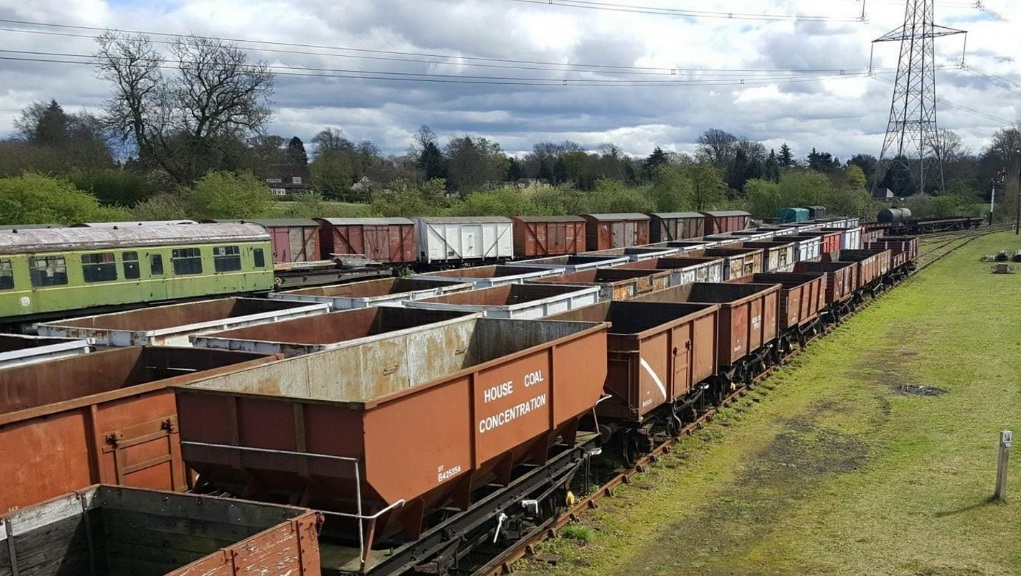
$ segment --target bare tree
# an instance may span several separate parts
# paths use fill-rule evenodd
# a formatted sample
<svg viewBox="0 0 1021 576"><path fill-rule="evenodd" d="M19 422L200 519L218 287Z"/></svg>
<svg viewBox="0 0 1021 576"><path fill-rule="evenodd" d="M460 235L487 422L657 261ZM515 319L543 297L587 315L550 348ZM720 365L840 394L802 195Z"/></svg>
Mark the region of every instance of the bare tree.
<svg viewBox="0 0 1021 576"><path fill-rule="evenodd" d="M732 134L725 131L713 128L705 131L698 139L698 143L701 147L701 151L712 164L718 168L723 169L733 160L736 153L736 144L738 139Z"/></svg>
<svg viewBox="0 0 1021 576"><path fill-rule="evenodd" d="M99 75L114 85L114 95L107 105L107 120L121 137L137 146L140 160L159 166L180 183L192 182L210 169L230 169L243 159L244 139L261 131L271 115L267 104L275 79L265 63L249 63L246 53L232 44L215 39L198 37L179 37L171 43L168 57L161 54L147 36L107 32L97 38L99 49L96 55Z"/></svg>
<svg viewBox="0 0 1021 576"><path fill-rule="evenodd" d="M969 155L970 151L963 144L961 137L953 131L944 129L939 131L934 142L930 142L930 153L939 158L945 163L957 161L963 157Z"/></svg>

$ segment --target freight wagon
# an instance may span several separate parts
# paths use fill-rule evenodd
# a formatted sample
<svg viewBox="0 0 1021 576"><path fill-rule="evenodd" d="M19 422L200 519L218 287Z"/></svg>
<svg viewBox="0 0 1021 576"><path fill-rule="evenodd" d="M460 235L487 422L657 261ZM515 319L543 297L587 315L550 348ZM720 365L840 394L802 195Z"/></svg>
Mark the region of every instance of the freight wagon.
<svg viewBox="0 0 1021 576"><path fill-rule="evenodd" d="M514 258L513 241L513 224L510 219L501 217L422 217L414 219L418 250L418 264L436 267L456 267L508 260Z"/></svg>
<svg viewBox="0 0 1021 576"><path fill-rule="evenodd" d="M723 258L699 258L682 256L646 260L615 266L615 268L638 270L664 270L670 272L669 286L675 286L699 282L718 283L723 282L724 270L726 263Z"/></svg>
<svg viewBox="0 0 1021 576"><path fill-rule="evenodd" d="M443 310L457 310L483 313L486 317L495 318L534 319L588 305L598 302L600 289L596 286L586 286L528 283L522 284L510 284L412 301L405 303L408 308L425 308Z"/></svg>
<svg viewBox="0 0 1021 576"><path fill-rule="evenodd" d="M170 305L40 324L35 328L43 336L92 339L99 346L128 346L147 345L190 346L189 337L194 334L276 321L288 318L326 313L331 310L328 303L246 298L228 298Z"/></svg>
<svg viewBox="0 0 1021 576"><path fill-rule="evenodd" d="M320 246L319 225L315 220L295 218L279 218L277 219L226 220L205 220L210 223L249 223L261 226L269 233L272 250L272 260L275 265L299 262L313 262L320 261Z"/></svg>
<svg viewBox="0 0 1021 576"><path fill-rule="evenodd" d="M176 410L171 385L184 384L201 377L263 364L275 357L217 350L131 347L110 350L0 370L0 478L4 478L0 498L0 514L97 483L114 483L148 488L182 490L190 483L180 456Z"/></svg>
<svg viewBox="0 0 1021 576"><path fill-rule="evenodd" d="M618 255L612 255L593 253L583 253L578 255L561 256L526 260L515 263L520 266L534 266L538 267L560 269L566 272L571 272L614 265L631 261L630 257L624 254Z"/></svg>
<svg viewBox="0 0 1021 576"><path fill-rule="evenodd" d="M484 288L512 284L518 284L529 280L561 273L562 269L557 268L513 265L489 265L440 271L413 275L411 279L441 283L470 283L476 288Z"/></svg>
<svg viewBox="0 0 1021 576"><path fill-rule="evenodd" d="M270 299L300 302L328 304L332 310L341 310L355 308L362 308L384 304L398 305L404 301L436 296L449 293L470 290L474 286L470 283L452 283L403 277L372 280L339 285L308 288L279 292L273 292L269 294Z"/></svg>
<svg viewBox="0 0 1021 576"><path fill-rule="evenodd" d="M705 216L697 212L671 212L669 213L650 213L650 242L655 243L703 237L705 234Z"/></svg>
<svg viewBox="0 0 1021 576"><path fill-rule="evenodd" d="M4 575L99 574L107 576L215 576L267 575L320 576L318 535L323 518L318 513L302 508L104 485L95 485L0 516L0 571Z"/></svg>
<svg viewBox="0 0 1021 576"><path fill-rule="evenodd" d="M0 334L0 369L7 368L89 353L94 348L94 341L87 339L63 338L55 338L25 335Z"/></svg>
<svg viewBox="0 0 1021 576"><path fill-rule="evenodd" d="M667 270L637 269L623 269L619 267L584 270L532 281L550 284L569 284L585 286L599 286L599 300L627 300L646 293L667 288L670 284L671 272Z"/></svg>
<svg viewBox="0 0 1021 576"><path fill-rule="evenodd" d="M720 234L747 229L751 224L751 217L750 213L743 211L735 211L714 211L701 213L706 217L705 228L706 235Z"/></svg>
<svg viewBox="0 0 1021 576"><path fill-rule="evenodd" d="M586 214L581 216L586 220L586 247L588 251L599 251L616 248L624 248L648 244L650 240L650 217L644 214L632 213L615 213L611 214Z"/></svg>
<svg viewBox="0 0 1021 576"><path fill-rule="evenodd" d="M337 256L362 255L370 260L397 267L405 267L414 264L418 260L414 220L403 218L318 218L321 257L328 259Z"/></svg>
<svg viewBox="0 0 1021 576"><path fill-rule="evenodd" d="M404 355L394 356L387 337L357 346L312 354L204 379L176 389L184 459L210 484L254 499L300 498L310 506L332 512L326 531L359 544L364 562L374 544L402 532L414 540L435 520L435 513L448 506L466 509L475 498L478 489L494 483L506 485L518 464L545 464L554 439L573 446L581 417L590 413L601 395L607 363L591 360L606 357L606 323L475 319L469 322L415 332L419 342Z"/></svg>
<svg viewBox="0 0 1021 576"><path fill-rule="evenodd" d="M546 216L544 217L513 217L513 228L514 254L516 258L538 258L574 254L585 251L586 247L586 220L578 216Z"/></svg>

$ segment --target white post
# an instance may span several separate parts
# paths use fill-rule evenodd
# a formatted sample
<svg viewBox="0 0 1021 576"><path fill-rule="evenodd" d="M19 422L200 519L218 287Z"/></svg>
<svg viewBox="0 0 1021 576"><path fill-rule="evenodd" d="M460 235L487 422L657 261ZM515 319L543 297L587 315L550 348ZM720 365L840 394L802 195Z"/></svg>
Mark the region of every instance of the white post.
<svg viewBox="0 0 1021 576"><path fill-rule="evenodd" d="M1003 430L1001 434L999 445L999 455L995 496L1000 502L1004 502L1006 498L1007 471L1009 460L1009 455L1012 442L1012 432L1008 430Z"/></svg>

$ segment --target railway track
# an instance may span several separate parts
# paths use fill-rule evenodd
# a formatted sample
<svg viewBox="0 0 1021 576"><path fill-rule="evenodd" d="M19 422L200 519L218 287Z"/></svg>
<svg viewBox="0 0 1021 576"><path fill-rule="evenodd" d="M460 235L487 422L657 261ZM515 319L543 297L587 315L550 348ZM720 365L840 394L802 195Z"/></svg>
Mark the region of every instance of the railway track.
<svg viewBox="0 0 1021 576"><path fill-rule="evenodd" d="M556 517L538 526L498 554L474 566L459 569L457 573L470 574L474 576L493 576L511 573L513 563L523 558L535 555L536 546L546 539L556 537L558 531L579 517L584 511L596 508L599 499L613 495L615 490L623 484L630 484L635 475L646 471L648 467L682 440L709 424L720 411L730 406L753 391L778 369L796 357L815 341L835 329L836 324L828 326L810 339L805 346L797 348L782 359L780 363L769 368L754 378L751 383L737 388L719 404L705 410L692 422L683 427L676 436L669 437L657 444L652 451L638 459L634 465L620 471L596 488L567 506L563 512ZM912 275L916 274L962 247L985 235L1000 231L987 229L978 230L928 237L920 249L918 264ZM870 306L874 299L868 299L854 310L857 313Z"/></svg>

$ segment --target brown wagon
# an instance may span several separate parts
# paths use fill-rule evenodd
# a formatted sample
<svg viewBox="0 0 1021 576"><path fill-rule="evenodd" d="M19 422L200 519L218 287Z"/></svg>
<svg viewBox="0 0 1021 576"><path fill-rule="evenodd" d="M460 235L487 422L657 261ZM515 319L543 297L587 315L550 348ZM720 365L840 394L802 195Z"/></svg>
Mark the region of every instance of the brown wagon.
<svg viewBox="0 0 1021 576"><path fill-rule="evenodd" d="M842 250L824 256L824 260L831 261L840 261L855 262L858 268L857 273L858 281L857 290L862 291L868 291L873 294L884 285L884 279L891 269L891 251L884 249L880 250Z"/></svg>
<svg viewBox="0 0 1021 576"><path fill-rule="evenodd" d="M119 576L216 576L269 575L320 576L320 552L317 538L322 516L304 508L105 485L96 485L0 516L0 575L58 575L69 574Z"/></svg>
<svg viewBox="0 0 1021 576"><path fill-rule="evenodd" d="M655 421L649 417L662 406L668 406L658 421L677 431L680 406L693 395L700 383L712 377L716 368L716 336L719 306L703 304L646 302L606 302L554 316L550 320L610 322L608 341L609 367L605 388L610 397L596 406L601 425L611 427L622 422L631 428L645 429L640 436L649 439L648 429Z"/></svg>
<svg viewBox="0 0 1021 576"><path fill-rule="evenodd" d="M586 220L586 247L588 251L596 251L614 248L623 248L642 245L649 243L650 217L644 214L634 213L616 213L612 214L586 214L581 216Z"/></svg>
<svg viewBox="0 0 1021 576"><path fill-rule="evenodd" d="M100 482L158 489L184 490L188 484L179 449L176 409L170 385L187 383L204 376L264 364L276 357L237 352L153 347L133 347L103 351L0 371L0 476L4 482L0 494L0 512L34 503Z"/></svg>
<svg viewBox="0 0 1021 576"><path fill-rule="evenodd" d="M682 256L673 256L639 261L613 266L617 269L640 270L670 270L670 279L669 286L674 286L699 282L723 282L725 262L722 258L701 258Z"/></svg>
<svg viewBox="0 0 1021 576"><path fill-rule="evenodd" d="M705 216L697 212L671 212L667 213L650 213L651 220L650 229L650 241L654 243L701 237L705 235Z"/></svg>
<svg viewBox="0 0 1021 576"><path fill-rule="evenodd" d="M797 247L794 242L786 242L782 241L781 236L776 239L765 241L751 241L743 243L741 246L745 248L759 249L763 251L763 272L769 273L784 272L791 272L796 261Z"/></svg>
<svg viewBox="0 0 1021 576"><path fill-rule="evenodd" d="M514 217L513 222L514 258L537 258L573 254L586 251L586 220L578 216L539 216L537 217Z"/></svg>
<svg viewBox="0 0 1021 576"><path fill-rule="evenodd" d="M705 233L708 235L720 234L747 229L751 223L751 217L750 213L743 211L717 211L703 212L706 221L705 226Z"/></svg>
<svg viewBox="0 0 1021 576"><path fill-rule="evenodd" d="M528 320L481 320L422 330L419 346L397 355L390 339L298 357L205 379L176 390L185 460L211 484L258 500L295 498L315 508L359 517L332 517L326 528L369 549L375 539L401 531L415 539L439 509L449 506L467 508L479 488L494 482L505 484L518 464L546 462L550 443L559 438L573 446L580 418L590 412L601 394L606 375L606 324ZM366 529L359 540L359 523Z"/></svg>
<svg viewBox="0 0 1021 576"><path fill-rule="evenodd" d="M697 283L670 288L640 297L635 301L646 302L682 302L720 304L720 316L717 343L718 370L727 382L748 379L756 368L766 361L772 351L772 343L778 336L778 302L780 286L776 284L722 284Z"/></svg>
<svg viewBox="0 0 1021 576"><path fill-rule="evenodd" d="M415 262L417 258L417 250L414 221L404 218L319 218L318 222L322 257L328 259L336 255L363 255L372 260L386 264L407 265Z"/></svg>
<svg viewBox="0 0 1021 576"><path fill-rule="evenodd" d="M781 286L779 294L778 325L781 346L786 352L794 341L804 345L810 335L814 334L820 321L820 315L826 308L826 274L821 272L797 274L789 273L762 273L746 276L729 282L734 283L777 284Z"/></svg>
<svg viewBox="0 0 1021 576"><path fill-rule="evenodd" d="M757 248L715 247L702 250L696 250L686 253L685 256L715 258L722 258L724 262L724 280L728 280L751 274L762 272L764 254L763 250Z"/></svg>
<svg viewBox="0 0 1021 576"><path fill-rule="evenodd" d="M859 284L858 279L858 267L855 262L798 262L795 267L795 273L824 273L826 277L826 285L825 296L827 308L822 315L827 322L837 322L845 314L851 310L856 297Z"/></svg>
<svg viewBox="0 0 1021 576"><path fill-rule="evenodd" d="M667 270L660 270L648 269L643 270L623 269L619 267L584 270L530 281L534 283L555 284L561 284L598 285L600 289L600 300L627 300L643 294L669 287L671 278L671 272Z"/></svg>

